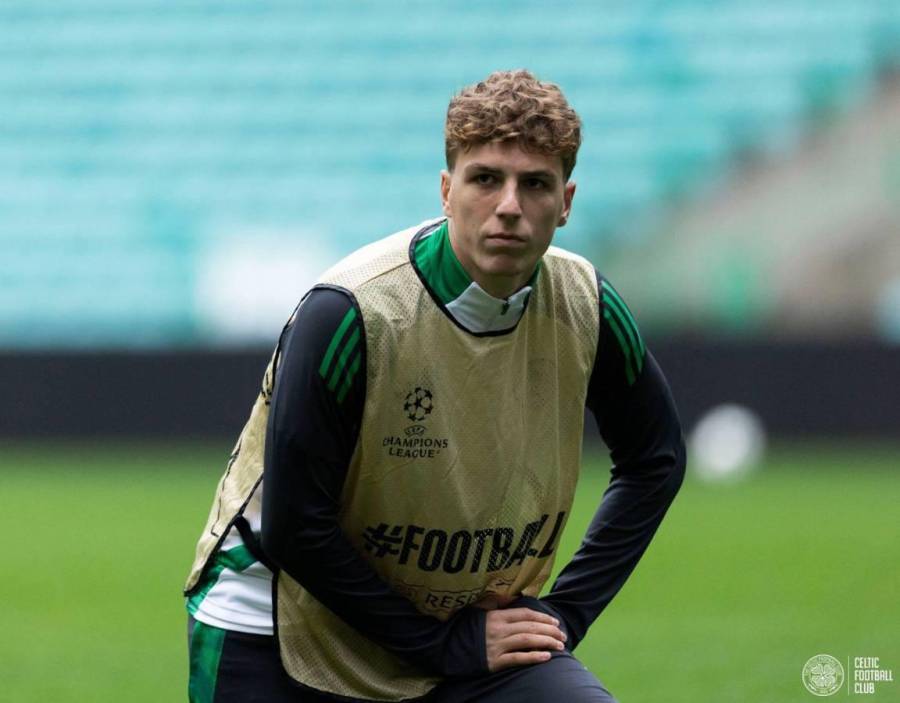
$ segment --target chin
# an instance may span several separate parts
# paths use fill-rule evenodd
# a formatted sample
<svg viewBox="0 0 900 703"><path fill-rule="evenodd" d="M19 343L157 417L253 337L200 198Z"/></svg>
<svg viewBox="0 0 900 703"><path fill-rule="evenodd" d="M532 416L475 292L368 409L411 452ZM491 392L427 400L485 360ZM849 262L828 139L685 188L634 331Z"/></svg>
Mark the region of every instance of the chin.
<svg viewBox="0 0 900 703"><path fill-rule="evenodd" d="M527 278L534 269L533 265L529 267L519 265L515 266L505 265L495 265L481 269L486 274L493 277L513 279L516 278Z"/></svg>
<svg viewBox="0 0 900 703"><path fill-rule="evenodd" d="M529 263L515 257L493 255L483 262L482 270L489 274L501 276L512 276L519 275L533 267L532 263L529 269Z"/></svg>

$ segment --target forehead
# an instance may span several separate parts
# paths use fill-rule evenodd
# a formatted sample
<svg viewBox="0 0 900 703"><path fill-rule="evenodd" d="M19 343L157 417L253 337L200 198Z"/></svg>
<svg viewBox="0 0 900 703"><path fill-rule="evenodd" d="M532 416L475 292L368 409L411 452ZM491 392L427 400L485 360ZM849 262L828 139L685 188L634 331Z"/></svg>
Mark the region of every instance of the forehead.
<svg viewBox="0 0 900 703"><path fill-rule="evenodd" d="M468 167L487 166L496 170L511 173L529 173L543 171L554 173L561 179L563 175L562 156L526 151L513 141L506 141L476 145L467 150L461 152L457 155L455 167L462 171Z"/></svg>

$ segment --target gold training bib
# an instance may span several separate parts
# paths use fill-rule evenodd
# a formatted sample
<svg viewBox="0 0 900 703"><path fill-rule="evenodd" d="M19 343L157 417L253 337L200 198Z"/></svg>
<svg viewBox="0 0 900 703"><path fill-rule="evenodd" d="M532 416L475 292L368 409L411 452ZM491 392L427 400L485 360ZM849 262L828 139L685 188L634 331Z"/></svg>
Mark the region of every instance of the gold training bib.
<svg viewBox="0 0 900 703"><path fill-rule="evenodd" d="M590 263L554 248L548 251L524 316L512 333L478 337L459 328L429 295L409 261L410 241L415 231L406 231L369 247L325 274L321 282L349 289L357 298L364 323L367 353L367 391L361 432L343 490L341 525L346 535L382 578L424 612L442 619L488 593L537 595L549 575L558 540L571 506L579 468L586 393L597 345L599 305L595 273ZM284 664L291 675L308 686L347 696L396 700L424 695L436 682L352 630L283 573L278 586L278 629Z"/></svg>
<svg viewBox="0 0 900 703"><path fill-rule="evenodd" d="M549 576L558 542L571 506L580 465L585 398L598 340L599 302L594 269L586 260L552 247L545 256L529 303L517 327L506 334L478 336L457 327L424 287L410 261L410 243L420 227L401 232L361 250L324 275L320 283L349 289L359 303L366 343L366 399L360 433L343 488L341 527L359 553L393 589L410 599L421 612L443 619L487 594L536 596ZM423 696L438 682L359 634L316 600L284 572L277 576L277 628L283 665L291 676L306 686L348 697L395 701ZM230 471L255 473L261 466L261 442L258 461L243 460L243 450ZM254 481L225 476L220 493L228 497L230 483L252 487ZM200 548L194 570L198 574L214 544ZM264 431L265 421L260 402L254 412ZM242 501L226 501L233 516Z"/></svg>

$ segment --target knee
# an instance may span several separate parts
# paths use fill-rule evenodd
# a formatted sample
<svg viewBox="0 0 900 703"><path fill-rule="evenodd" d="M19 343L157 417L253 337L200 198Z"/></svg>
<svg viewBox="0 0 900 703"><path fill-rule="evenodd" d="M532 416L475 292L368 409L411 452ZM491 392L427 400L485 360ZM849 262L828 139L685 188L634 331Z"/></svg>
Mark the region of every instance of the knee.
<svg viewBox="0 0 900 703"><path fill-rule="evenodd" d="M567 703L618 703L599 679L571 654L567 652L562 654L555 656L548 662L535 668L548 667L542 677L543 700L554 703L562 699Z"/></svg>

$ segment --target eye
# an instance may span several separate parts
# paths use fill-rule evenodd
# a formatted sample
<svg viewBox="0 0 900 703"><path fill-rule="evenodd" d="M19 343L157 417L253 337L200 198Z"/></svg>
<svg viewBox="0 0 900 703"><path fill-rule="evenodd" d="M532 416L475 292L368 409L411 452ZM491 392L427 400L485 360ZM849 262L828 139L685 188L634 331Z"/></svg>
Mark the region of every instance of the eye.
<svg viewBox="0 0 900 703"><path fill-rule="evenodd" d="M530 190L538 190L545 189L547 186L546 182L539 178L534 177L530 178L527 178L524 182L525 187Z"/></svg>
<svg viewBox="0 0 900 703"><path fill-rule="evenodd" d="M496 178L493 174L487 173L478 173L473 177L473 181L479 185L483 185L485 186L494 184L496 182Z"/></svg>

